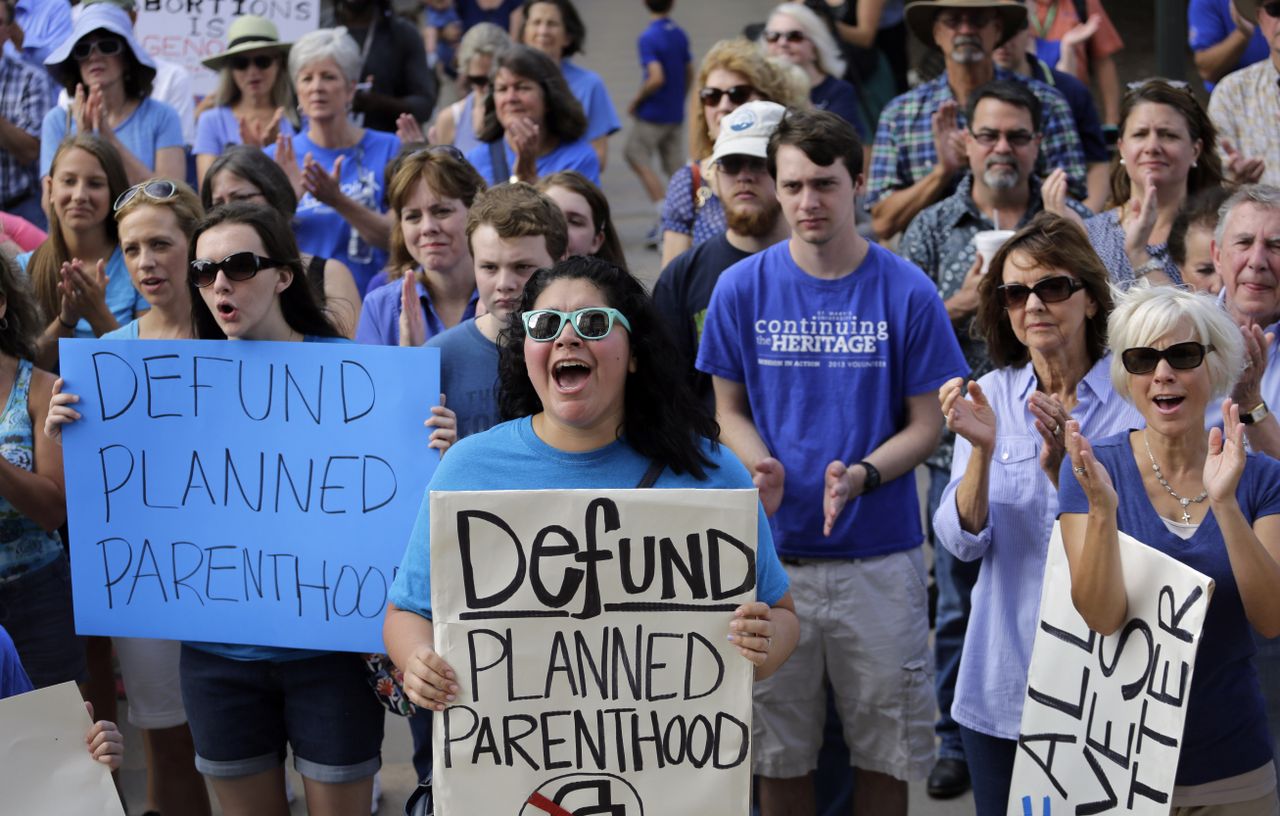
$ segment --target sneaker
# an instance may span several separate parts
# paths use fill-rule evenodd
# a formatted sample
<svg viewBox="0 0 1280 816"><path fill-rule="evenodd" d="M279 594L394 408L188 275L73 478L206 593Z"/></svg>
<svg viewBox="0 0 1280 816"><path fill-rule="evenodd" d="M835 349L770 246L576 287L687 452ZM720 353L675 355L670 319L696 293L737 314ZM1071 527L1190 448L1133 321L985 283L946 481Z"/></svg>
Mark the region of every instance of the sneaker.
<svg viewBox="0 0 1280 816"><path fill-rule="evenodd" d="M373 780L371 814L377 814L379 807L379 801L382 795L382 787L380 781L380 772L376 772Z"/></svg>

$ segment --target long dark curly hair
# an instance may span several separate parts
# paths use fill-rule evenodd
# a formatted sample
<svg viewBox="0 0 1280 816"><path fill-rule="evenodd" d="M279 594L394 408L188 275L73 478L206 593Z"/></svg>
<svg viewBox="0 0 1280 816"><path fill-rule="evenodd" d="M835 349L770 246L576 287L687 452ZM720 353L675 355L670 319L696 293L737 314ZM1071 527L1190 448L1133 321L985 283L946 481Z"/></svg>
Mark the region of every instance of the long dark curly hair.
<svg viewBox="0 0 1280 816"><path fill-rule="evenodd" d="M707 478L707 467L716 467L703 449L703 439L716 440L720 431L709 408L696 398L689 386L677 351L644 286L631 274L595 256L575 256L536 272L526 284L520 309L514 313L499 337L499 407L504 420L539 414L544 408L531 382L524 356L525 334L521 313L532 309L539 295L556 279L585 280L602 291L604 304L622 312L631 324L630 346L636 365L625 381L623 425L616 430L636 451L677 473L689 473L699 480Z"/></svg>

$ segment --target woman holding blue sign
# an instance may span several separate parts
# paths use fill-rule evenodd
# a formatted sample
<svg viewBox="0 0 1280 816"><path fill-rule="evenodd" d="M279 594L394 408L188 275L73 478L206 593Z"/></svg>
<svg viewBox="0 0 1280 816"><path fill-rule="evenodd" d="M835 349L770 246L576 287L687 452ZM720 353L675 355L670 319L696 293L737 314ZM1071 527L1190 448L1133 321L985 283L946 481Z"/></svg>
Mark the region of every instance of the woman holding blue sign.
<svg viewBox="0 0 1280 816"><path fill-rule="evenodd" d="M576 256L534 274L524 289L521 308L500 336L500 402L504 415L516 418L462 440L441 460L424 499L400 570L391 589L383 636L392 658L404 671L404 688L418 706L442 712L460 689L455 673L434 649L430 592L429 491L656 487L663 488L752 488L751 478L732 454L712 441L719 433L711 414L688 390L670 340L641 282L600 258ZM799 625L763 510L758 511L757 602L738 607L729 624L729 638L762 679L788 658L798 639Z"/></svg>
<svg viewBox="0 0 1280 816"><path fill-rule="evenodd" d="M1110 319L1111 377L1117 392L1136 406L1147 426L1090 442L1075 422L1067 423L1067 460L1059 480L1060 526L1070 568L1073 604L1090 628L1105 635L1117 631L1127 620L1127 597L1117 538L1120 531L1208 576L1216 583L1199 638L1171 807L1173 813L1274 814L1280 809L1266 710L1253 660L1255 649L1251 628L1270 639L1280 632L1280 461L1246 451L1240 407L1228 398L1220 403L1224 426L1204 432L1209 401L1228 393L1242 371L1245 359L1240 331L1212 297L1165 287L1137 287L1124 296Z"/></svg>

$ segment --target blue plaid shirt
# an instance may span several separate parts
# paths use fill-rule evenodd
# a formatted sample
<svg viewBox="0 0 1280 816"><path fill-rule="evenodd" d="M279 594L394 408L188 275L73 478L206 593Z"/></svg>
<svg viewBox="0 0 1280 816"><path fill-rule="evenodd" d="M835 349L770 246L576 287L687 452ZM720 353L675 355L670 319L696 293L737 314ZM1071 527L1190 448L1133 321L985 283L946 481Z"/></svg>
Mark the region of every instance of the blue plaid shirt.
<svg viewBox="0 0 1280 816"><path fill-rule="evenodd" d="M14 58L0 53L0 116L21 130L36 138L40 138L42 121L49 105L47 86L43 74ZM9 151L0 151L0 205L15 200L37 191L37 161L21 165Z"/></svg>
<svg viewBox="0 0 1280 816"><path fill-rule="evenodd" d="M873 148L866 202L870 207L895 190L909 187L927 176L937 160L932 127L932 116L946 100L957 101L945 74L893 99L881 114ZM1060 92L1046 84L996 67L994 79L1024 81L1040 100L1042 107L1042 140L1036 169L1039 176L1046 177L1051 169L1062 167L1068 175L1070 194L1081 200L1085 198L1086 166L1082 146L1069 105ZM962 108L957 115L958 126L968 127Z"/></svg>

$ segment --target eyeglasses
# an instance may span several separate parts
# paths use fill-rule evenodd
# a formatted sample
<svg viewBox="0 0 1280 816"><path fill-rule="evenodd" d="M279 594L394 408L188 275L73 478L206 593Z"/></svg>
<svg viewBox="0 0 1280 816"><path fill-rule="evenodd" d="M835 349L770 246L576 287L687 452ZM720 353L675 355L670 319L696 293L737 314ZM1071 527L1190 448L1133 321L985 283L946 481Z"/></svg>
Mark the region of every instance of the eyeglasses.
<svg viewBox="0 0 1280 816"><path fill-rule="evenodd" d="M1012 148L1021 148L1030 144L1035 137L1034 133L1023 129L1008 131L1002 131L991 129L984 129L970 132L977 143L984 147L991 147L996 145L1002 136Z"/></svg>
<svg viewBox="0 0 1280 816"><path fill-rule="evenodd" d="M1212 345L1206 345L1193 341L1187 341L1174 344L1162 350L1149 347L1138 347L1126 349L1120 356L1124 367L1130 374L1140 375L1149 373L1155 370L1161 360L1165 360L1173 369L1184 370L1196 369L1203 361L1207 352L1215 350Z"/></svg>
<svg viewBox="0 0 1280 816"><path fill-rule="evenodd" d="M729 176L736 176L744 170L755 173L762 173L767 171L767 165L765 159L759 157L736 154L722 157L716 163L720 171Z"/></svg>
<svg viewBox="0 0 1280 816"><path fill-rule="evenodd" d="M465 81L468 87L474 89L480 89L487 88L490 82L488 75L465 75Z"/></svg>
<svg viewBox="0 0 1280 816"><path fill-rule="evenodd" d="M958 29L966 22L974 28L983 28L992 22L995 18L995 14L990 11L978 11L974 12L961 12L957 13L947 12L938 15L935 20L946 28L954 30Z"/></svg>
<svg viewBox="0 0 1280 816"><path fill-rule="evenodd" d="M608 307L588 307L570 312L566 312L550 309L531 310L523 313L522 318L527 336L537 342L551 342L559 337L566 323L571 323L578 336L584 340L601 340L610 334L616 320L630 333L631 327L626 317L616 309Z"/></svg>
<svg viewBox="0 0 1280 816"><path fill-rule="evenodd" d="M771 44L784 40L789 43L797 44L805 41L808 37L804 32L799 30L781 31L766 30L763 34L764 40Z"/></svg>
<svg viewBox="0 0 1280 816"><path fill-rule="evenodd" d="M1077 291L1086 287L1079 279L1064 275L1044 278L1031 287L1021 284L1006 284L998 286L997 290L1006 309L1025 306L1029 296L1034 293L1042 303L1055 303L1067 300Z"/></svg>
<svg viewBox="0 0 1280 816"><path fill-rule="evenodd" d="M131 186L119 195L113 205L113 212L118 211L130 201L140 194L150 199L161 202L167 201L174 198L178 192L178 187L173 181L158 179Z"/></svg>
<svg viewBox="0 0 1280 816"><path fill-rule="evenodd" d="M251 56L239 55L233 56L228 59L230 66L235 70L247 70L251 65L265 71L275 63L275 56L268 54L260 54L250 57Z"/></svg>
<svg viewBox="0 0 1280 816"><path fill-rule="evenodd" d="M230 254L219 262L209 259L195 259L190 264L192 283L197 287L203 288L213 284L220 270L230 281L244 281L252 278L261 270L284 266L283 262L257 255L249 251Z"/></svg>
<svg viewBox="0 0 1280 816"><path fill-rule="evenodd" d="M438 144L420 148L412 152L408 158L412 158L423 155L443 155L462 162L467 161L464 153L458 148L451 144Z"/></svg>
<svg viewBox="0 0 1280 816"><path fill-rule="evenodd" d="M725 89L705 87L700 90L699 96L704 106L713 107L719 105L722 97L727 95L731 103L739 106L749 101L752 95L757 93L756 89L749 85L738 85Z"/></svg>
<svg viewBox="0 0 1280 816"><path fill-rule="evenodd" d="M95 51L100 55L106 57L118 55L123 51L124 45L120 39L112 37L89 41L83 41L76 43L72 50L72 57L78 61L88 60Z"/></svg>

